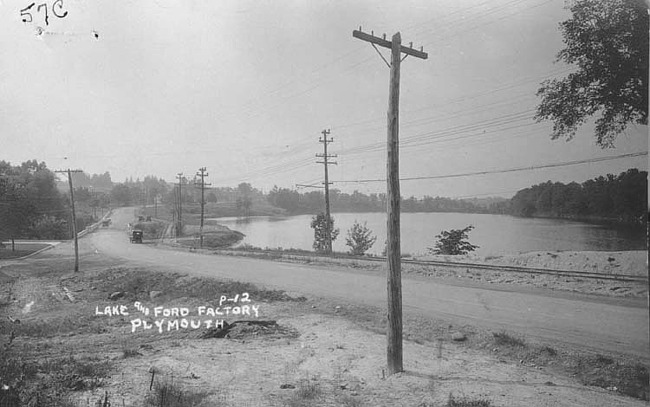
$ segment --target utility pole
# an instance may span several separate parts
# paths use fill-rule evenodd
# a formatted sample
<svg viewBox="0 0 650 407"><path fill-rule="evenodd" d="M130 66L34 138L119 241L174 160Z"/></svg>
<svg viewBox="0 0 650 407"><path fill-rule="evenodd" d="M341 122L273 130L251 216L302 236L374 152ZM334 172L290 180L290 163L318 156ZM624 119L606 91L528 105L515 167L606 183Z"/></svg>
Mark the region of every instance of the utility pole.
<svg viewBox="0 0 650 407"><path fill-rule="evenodd" d="M647 298L648 316L650 322L650 267L647 271L648 275L648 291ZM648 18L650 18L650 0L645 0L647 10ZM650 86L648 89L648 101L649 105L648 107L650 110ZM646 232L649 233L650 231L650 224L646 224ZM648 213L650 213L650 198L648 201L649 204L648 209ZM650 182L650 174L647 175L647 181ZM647 78L650 84L650 72L648 72L649 77ZM648 334L650 339L650 323L649 326L649 330ZM650 142L650 135L649 133L648 138ZM650 41L649 43L649 51L650 49ZM650 197L650 190L648 193ZM648 34L650 36L650 30ZM649 382L650 384L650 377Z"/></svg>
<svg viewBox="0 0 650 407"><path fill-rule="evenodd" d="M69 168L66 170L59 170L54 173L67 173L68 177L70 193L71 208L72 214L72 229L74 240L75 260L74 271L77 272L79 271L79 263L78 244L78 240L76 224L76 217L74 199L74 193L72 180L71 175L72 172L84 172L81 170L70 170Z"/></svg>
<svg viewBox="0 0 650 407"><path fill-rule="evenodd" d="M204 204L205 206L204 194L205 186L210 184L205 184L204 178L209 175L206 171L206 167L202 167L196 175L201 178L200 184L201 190L201 207L200 230L200 248L203 248L203 237L204 215Z"/></svg>
<svg viewBox="0 0 650 407"><path fill-rule="evenodd" d="M387 263L388 267L387 286L388 307L387 348L387 366L389 375L403 371L402 326L401 260L400 233L400 203L399 166L399 99L400 65L403 59L401 53L405 54L404 59L409 55L423 59L427 59L428 55L421 50L412 49L412 42L408 48L401 46L401 36L399 32L394 34L391 41L386 40L386 34L382 38L376 37L372 34L363 33L360 26L358 30L353 30L353 37L369 42L390 68L389 101L387 117L387 248ZM386 60L374 44L391 49L391 64Z"/></svg>
<svg viewBox="0 0 650 407"><path fill-rule="evenodd" d="M326 229L326 253L331 255L332 249L332 237L330 228L331 224L329 193L329 185L331 184L328 179L328 165L337 163L332 161L328 161L328 158L336 158L338 155L327 155L327 144L333 142L333 138L328 139L327 137L330 133L330 129L322 130L323 137L319 138L319 142L323 143L324 153L322 154L316 154L316 157L323 158L323 161L318 161L319 164L324 164L324 178L325 198L326 220L325 231Z"/></svg>
<svg viewBox="0 0 650 407"><path fill-rule="evenodd" d="M91 205L93 212L93 222L95 221L96 215L96 208L95 197L94 188L93 186L89 186L89 187L91 198L90 203L91 201Z"/></svg>
<svg viewBox="0 0 650 407"><path fill-rule="evenodd" d="M183 174L182 172L177 174L177 178L179 179L179 207L177 223L177 231L176 235L177 237L182 236L182 186Z"/></svg>

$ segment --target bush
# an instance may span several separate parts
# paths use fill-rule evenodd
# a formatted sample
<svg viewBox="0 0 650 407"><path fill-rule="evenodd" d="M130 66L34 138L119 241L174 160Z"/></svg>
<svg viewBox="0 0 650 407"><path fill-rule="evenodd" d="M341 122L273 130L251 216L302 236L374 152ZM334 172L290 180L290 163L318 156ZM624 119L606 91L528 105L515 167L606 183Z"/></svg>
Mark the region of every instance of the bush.
<svg viewBox="0 0 650 407"><path fill-rule="evenodd" d="M53 239L60 240L67 239L70 233L67 221L48 215L42 215L31 225L30 232L30 237L37 239Z"/></svg>
<svg viewBox="0 0 650 407"><path fill-rule="evenodd" d="M469 243L466 239L468 238L468 234L474 227L471 225L463 229L446 231L442 231L439 235L436 236L435 248L428 248L430 253L436 255L464 255L480 247Z"/></svg>
<svg viewBox="0 0 650 407"><path fill-rule="evenodd" d="M355 220L354 224L348 231L348 235L346 239L346 245L350 247L350 254L355 255L364 255L366 251L370 249L376 241L376 236L372 236L370 231L367 227L365 221L362 226Z"/></svg>
<svg viewBox="0 0 650 407"><path fill-rule="evenodd" d="M330 216L329 222L326 221L326 216L324 213L320 213L313 217L311 222L311 226L314 230L314 239L313 248L319 252L331 252L331 247L328 247L328 243L327 234L329 229L332 242L335 241L339 233L339 229L334 229L334 218Z"/></svg>

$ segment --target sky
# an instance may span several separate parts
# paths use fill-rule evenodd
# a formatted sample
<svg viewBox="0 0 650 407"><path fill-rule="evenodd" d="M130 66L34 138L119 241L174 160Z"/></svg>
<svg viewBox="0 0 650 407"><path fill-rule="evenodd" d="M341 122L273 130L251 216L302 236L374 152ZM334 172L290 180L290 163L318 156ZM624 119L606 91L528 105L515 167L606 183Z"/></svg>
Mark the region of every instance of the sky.
<svg viewBox="0 0 650 407"><path fill-rule="evenodd" d="M322 130L330 129L328 153L337 155L336 164L328 167L332 187L347 192L385 192L389 69L373 46L352 36L354 29L389 37L400 31L403 44L425 49L428 60L408 56L401 64L400 113L400 171L402 196L510 197L518 190L544 181L579 182L609 173L617 174L631 168L648 169L648 155L598 161L603 158L648 151L648 127L631 125L616 141L613 150L597 147L590 122L570 141L550 139L551 123L532 120L539 99L535 94L542 80L566 75L572 68L554 60L563 43L558 24L571 16L562 0L443 0L439 1L245 0L155 0L92 2L76 0L47 0L39 10L35 4L22 22L21 12L31 1L0 0L0 159L16 164L33 158L46 163L50 169L81 169L90 174L109 172L115 182L155 175L172 183L179 172L190 178L205 166L212 186L235 186L244 181L266 192L274 186L321 185L324 167L314 155L323 153ZM390 60L390 50L378 47L384 58ZM583 161L587 163L556 166L552 165Z"/></svg>

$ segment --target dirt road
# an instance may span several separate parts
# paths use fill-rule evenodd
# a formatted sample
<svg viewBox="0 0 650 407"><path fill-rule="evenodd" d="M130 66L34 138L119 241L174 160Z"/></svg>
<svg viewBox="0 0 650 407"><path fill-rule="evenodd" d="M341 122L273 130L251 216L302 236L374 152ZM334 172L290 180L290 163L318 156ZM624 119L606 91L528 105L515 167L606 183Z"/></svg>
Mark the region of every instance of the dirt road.
<svg viewBox="0 0 650 407"><path fill-rule="evenodd" d="M548 295L544 292L526 293L444 284L437 282L417 280L403 277L403 305L405 313L415 313L452 322L479 326L496 331L504 329L520 333L530 338L550 343L562 342L586 348L626 354L648 359L648 311L641 301L618 304L605 303L583 297ZM126 224L132 221L133 209L120 209L112 216L113 222L111 228L103 228L84 239L101 253L164 270L251 282L271 288L278 288L292 292L338 299L345 303L385 306L386 298L385 279L375 275L245 258L200 255L193 253L157 249L151 245L130 244L125 231Z"/></svg>

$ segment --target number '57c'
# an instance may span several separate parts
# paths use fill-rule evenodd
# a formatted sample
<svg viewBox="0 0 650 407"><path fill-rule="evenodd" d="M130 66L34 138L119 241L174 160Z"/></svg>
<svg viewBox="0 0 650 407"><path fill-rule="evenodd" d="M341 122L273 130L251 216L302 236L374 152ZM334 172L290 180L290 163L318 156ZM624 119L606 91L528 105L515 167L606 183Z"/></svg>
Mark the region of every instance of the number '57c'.
<svg viewBox="0 0 650 407"><path fill-rule="evenodd" d="M23 9L19 11L24 23L33 22L33 18L32 13L40 13L43 9L45 25L49 25L49 20L48 3L45 2L37 5L33 2ZM55 0L51 6L51 11L53 15L59 18L63 18L68 15L68 11L64 10L63 0ZM35 5L37 7L34 9Z"/></svg>

